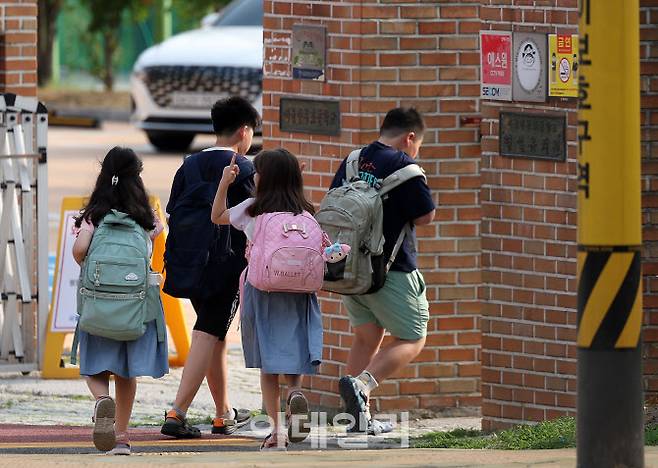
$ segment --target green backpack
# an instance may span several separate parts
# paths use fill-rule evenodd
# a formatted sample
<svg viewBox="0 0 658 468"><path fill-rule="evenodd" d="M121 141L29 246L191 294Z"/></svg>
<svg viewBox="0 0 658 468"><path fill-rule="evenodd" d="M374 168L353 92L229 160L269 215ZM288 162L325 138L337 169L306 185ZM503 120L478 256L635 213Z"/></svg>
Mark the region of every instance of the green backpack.
<svg viewBox="0 0 658 468"><path fill-rule="evenodd" d="M76 363L77 346L79 330L93 335L120 341L132 341L141 337L145 332L147 323L156 319L159 341L164 341L164 332L158 286L149 286L150 260L149 237L145 230L126 214L112 209L103 219L95 230L85 259L82 265L78 289L77 311L79 318L74 339L71 362Z"/></svg>

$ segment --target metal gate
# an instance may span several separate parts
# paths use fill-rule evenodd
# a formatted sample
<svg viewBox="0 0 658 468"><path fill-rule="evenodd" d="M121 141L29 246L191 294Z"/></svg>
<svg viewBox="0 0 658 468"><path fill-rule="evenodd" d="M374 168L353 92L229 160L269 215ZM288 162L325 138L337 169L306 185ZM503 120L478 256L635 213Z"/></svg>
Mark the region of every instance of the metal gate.
<svg viewBox="0 0 658 468"><path fill-rule="evenodd" d="M47 134L48 120L46 107L35 99L9 94L0 94L0 340L0 372L11 371L30 372L39 368L48 313L48 206L47 183Z"/></svg>

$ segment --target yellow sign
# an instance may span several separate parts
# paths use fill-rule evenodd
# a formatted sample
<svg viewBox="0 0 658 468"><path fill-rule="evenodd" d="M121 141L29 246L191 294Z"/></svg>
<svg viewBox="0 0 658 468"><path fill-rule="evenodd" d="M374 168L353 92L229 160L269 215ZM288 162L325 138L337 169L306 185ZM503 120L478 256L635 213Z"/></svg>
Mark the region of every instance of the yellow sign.
<svg viewBox="0 0 658 468"><path fill-rule="evenodd" d="M58 379L79 378L79 369L75 367L62 367L62 353L66 336L75 330L75 316L70 312L74 309L75 291L79 268L72 259L71 248L71 215L78 213L85 203L85 197L65 197L61 206L60 224L51 307L48 320L42 374L43 378ZM184 319L182 307L179 300L161 292L166 323L177 354L169 357L169 363L173 366L183 366L190 348L190 336ZM153 271L163 271L166 230L154 240L152 265ZM151 196L151 203L161 220L165 220L159 199Z"/></svg>
<svg viewBox="0 0 658 468"><path fill-rule="evenodd" d="M640 171L640 98L639 22L637 1L618 0L613 2L585 2L581 12L580 35L580 81L578 124L578 216L579 326L577 342L580 348L599 349L636 348L639 342L642 320L641 257L640 253L642 241Z"/></svg>
<svg viewBox="0 0 658 468"><path fill-rule="evenodd" d="M569 35L549 34L549 58L550 62L549 71L549 96L558 97L578 97L578 74L579 62L578 35Z"/></svg>
<svg viewBox="0 0 658 468"><path fill-rule="evenodd" d="M613 2L587 2L590 21L583 21L581 28L580 58L581 62L578 125L579 140L578 147L579 162L578 169L578 243L587 246L638 246L642 244L641 221L640 165L640 132L639 47L638 12L633 10L629 3L617 1Z"/></svg>

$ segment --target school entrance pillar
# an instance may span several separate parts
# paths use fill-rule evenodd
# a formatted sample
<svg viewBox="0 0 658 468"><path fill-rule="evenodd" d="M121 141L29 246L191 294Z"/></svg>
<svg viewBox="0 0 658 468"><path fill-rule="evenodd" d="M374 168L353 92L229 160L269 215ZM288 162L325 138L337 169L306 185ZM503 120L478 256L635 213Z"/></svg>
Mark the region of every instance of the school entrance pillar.
<svg viewBox="0 0 658 468"><path fill-rule="evenodd" d="M418 229L419 266L425 276L430 307L430 319L426 346L417 360L375 391L376 411L410 410L478 407L480 403L480 305L478 293L480 283L479 130L478 34L480 27L478 5L464 2L378 1L303 1L265 0L264 49L263 139L265 148L285 147L308 163L304 180L314 202L318 203L326 192L341 160L357 147L374 141L386 111L397 106L413 106L424 114L428 128L418 161L425 169L438 207L436 223ZM305 380L314 405L334 409L341 407L336 380L342 374L353 337L345 311L337 297L323 294L321 300L325 331L324 361L319 375Z"/></svg>

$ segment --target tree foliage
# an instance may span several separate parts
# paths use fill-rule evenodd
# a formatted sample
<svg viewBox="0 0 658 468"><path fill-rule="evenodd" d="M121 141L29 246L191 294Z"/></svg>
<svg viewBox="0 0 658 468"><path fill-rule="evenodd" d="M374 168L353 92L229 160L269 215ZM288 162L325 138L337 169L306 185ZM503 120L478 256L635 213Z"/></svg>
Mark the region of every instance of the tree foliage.
<svg viewBox="0 0 658 468"><path fill-rule="evenodd" d="M172 0L172 7L181 20L188 24L197 24L206 15L211 12L218 11L228 4L232 0Z"/></svg>
<svg viewBox="0 0 658 468"><path fill-rule="evenodd" d="M38 85L46 85L51 80L53 67L52 58L52 49L56 34L56 20L62 6L62 0L38 0Z"/></svg>
<svg viewBox="0 0 658 468"><path fill-rule="evenodd" d="M81 0L82 4L87 8L91 15L88 29L89 37L92 42L94 37L99 37L101 41L99 54L94 54L96 63L92 71L99 76L107 90L112 90L114 83L114 73L116 52L118 48L120 28L124 14L128 11L136 22L146 16L150 7L154 4L154 0L113 0L109 2L105 0Z"/></svg>

